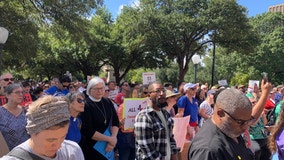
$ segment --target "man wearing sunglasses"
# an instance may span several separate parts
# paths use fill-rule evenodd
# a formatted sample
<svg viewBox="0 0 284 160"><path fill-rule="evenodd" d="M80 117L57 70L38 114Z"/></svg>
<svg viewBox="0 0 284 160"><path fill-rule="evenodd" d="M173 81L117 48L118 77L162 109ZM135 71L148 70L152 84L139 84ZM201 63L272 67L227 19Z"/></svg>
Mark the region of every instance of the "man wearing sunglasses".
<svg viewBox="0 0 284 160"><path fill-rule="evenodd" d="M64 96L69 93L69 92L68 88L71 82L71 80L69 76L65 75L63 75L63 76L59 78L59 83L51 87L45 91L45 95L61 96Z"/></svg>
<svg viewBox="0 0 284 160"><path fill-rule="evenodd" d="M244 93L239 90L233 88L225 89L219 93L215 93L215 96L217 96L216 101L214 108L214 112L212 118L206 121L198 133L197 133L192 142L188 152L188 160L212 160L216 159L221 160L249 160L254 159L253 153L247 148L243 139L241 135L252 124L260 117L263 111L265 102L270 91L273 86L269 83L265 83L263 79L261 87L262 91L261 96L259 100L253 108L251 103Z"/></svg>
<svg viewBox="0 0 284 160"><path fill-rule="evenodd" d="M0 78L0 106L3 106L7 101L7 99L4 92L5 87L9 85L10 84L14 83L14 79L12 74L8 73L5 73L1 75Z"/></svg>

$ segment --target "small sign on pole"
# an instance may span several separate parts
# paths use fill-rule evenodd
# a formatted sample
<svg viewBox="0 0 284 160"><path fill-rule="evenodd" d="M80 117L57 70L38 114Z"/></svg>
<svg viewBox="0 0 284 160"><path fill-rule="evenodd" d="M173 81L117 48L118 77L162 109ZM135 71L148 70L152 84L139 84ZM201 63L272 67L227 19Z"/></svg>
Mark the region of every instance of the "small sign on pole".
<svg viewBox="0 0 284 160"><path fill-rule="evenodd" d="M155 72L144 72L146 73L142 73L143 83L144 84L148 84L152 82L155 82L156 81L156 77Z"/></svg>

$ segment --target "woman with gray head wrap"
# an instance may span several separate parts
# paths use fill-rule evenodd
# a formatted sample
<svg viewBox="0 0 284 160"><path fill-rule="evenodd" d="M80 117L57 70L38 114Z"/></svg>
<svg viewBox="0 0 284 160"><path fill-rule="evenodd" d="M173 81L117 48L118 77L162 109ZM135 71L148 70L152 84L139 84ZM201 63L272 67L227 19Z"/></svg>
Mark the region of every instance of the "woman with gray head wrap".
<svg viewBox="0 0 284 160"><path fill-rule="evenodd" d="M24 151L42 158L43 159L66 160L84 160L83 154L80 148L77 143L65 139L68 130L70 114L69 109L69 103L67 99L63 97L47 96L40 98L31 104L27 113L27 124L26 128L31 137L26 141L13 149L13 150L1 159L12 159L18 160L13 153L17 150Z"/></svg>

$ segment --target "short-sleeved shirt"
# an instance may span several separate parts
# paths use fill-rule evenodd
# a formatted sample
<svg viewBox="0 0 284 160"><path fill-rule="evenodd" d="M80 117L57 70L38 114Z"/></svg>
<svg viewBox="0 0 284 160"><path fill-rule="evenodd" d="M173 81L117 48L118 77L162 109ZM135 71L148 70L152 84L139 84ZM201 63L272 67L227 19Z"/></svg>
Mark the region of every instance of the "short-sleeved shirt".
<svg viewBox="0 0 284 160"><path fill-rule="evenodd" d="M81 135L80 131L82 123L81 119L79 117L75 118L71 116L70 117L70 124L68 130L68 132L65 139L73 141L77 143L79 143L81 139Z"/></svg>
<svg viewBox="0 0 284 160"><path fill-rule="evenodd" d="M55 86L50 87L48 90L45 91L45 95L60 96L64 96L68 94L69 92L69 90L67 89L61 90Z"/></svg>
<svg viewBox="0 0 284 160"><path fill-rule="evenodd" d="M38 156L46 160L84 160L83 152L82 151L78 144L72 141L66 140L65 139L61 145L61 148L58 149L56 153L56 157L55 158L51 158L36 154ZM19 148L27 151L33 153L33 152L29 144L29 140L28 140L16 147L15 148L15 149ZM1 158L0 159L1 160L22 160L15 157L9 156L5 156Z"/></svg>
<svg viewBox="0 0 284 160"><path fill-rule="evenodd" d="M241 136L237 137L239 143L237 143L231 138L227 136L214 124L213 125L212 119L208 120L194 137L188 152L188 159L191 160L251 160L255 159L251 151L247 148L246 149L245 143L242 137Z"/></svg>
<svg viewBox="0 0 284 160"><path fill-rule="evenodd" d="M183 116L185 117L189 115L190 115L190 123L193 123L198 121L198 104L197 100L193 97L192 98L192 104L186 95L185 95L181 97L180 98L177 103L178 108L184 108L184 114Z"/></svg>
<svg viewBox="0 0 284 160"><path fill-rule="evenodd" d="M11 150L16 146L22 143L28 139L29 139L29 135L28 135L25 127L26 127L27 122L24 111L23 111L17 116L16 116L9 112L6 108L2 107L0 107L0 132L2 132L4 138L10 150Z"/></svg>
<svg viewBox="0 0 284 160"><path fill-rule="evenodd" d="M274 112L276 119L276 124L278 122L280 113L281 111L281 107L284 102L283 100L279 102L276 107Z"/></svg>

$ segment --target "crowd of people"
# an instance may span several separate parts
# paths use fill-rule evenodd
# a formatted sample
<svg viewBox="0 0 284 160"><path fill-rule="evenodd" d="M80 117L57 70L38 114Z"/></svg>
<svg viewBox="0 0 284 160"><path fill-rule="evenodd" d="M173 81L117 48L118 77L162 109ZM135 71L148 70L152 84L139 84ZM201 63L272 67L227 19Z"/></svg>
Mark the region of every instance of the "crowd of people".
<svg viewBox="0 0 284 160"><path fill-rule="evenodd" d="M188 160L213 159L226 160L230 159L244 160L249 159L264 160L273 158L284 159L283 137L284 133L283 107L284 101L284 87L280 85L275 87L269 82L262 80L260 85L249 86L241 85L230 87L225 86L211 87L207 84L179 82L176 88L172 83L153 82L145 85L124 81L118 85L113 81L107 82L98 76L89 80L73 81L67 74L47 82L35 83L28 81L16 81L10 73L0 75L0 130L10 151L0 159L12 159L16 160L26 157L32 159L79 160L83 159L90 160L97 159L104 160L143 160L148 159L177 160L180 149L177 145L173 134L174 118L190 116L184 140L190 143L188 154ZM147 100L147 106L139 112L136 116L133 128L124 128L126 118L124 114L125 104L124 100L129 98L142 98Z"/></svg>

